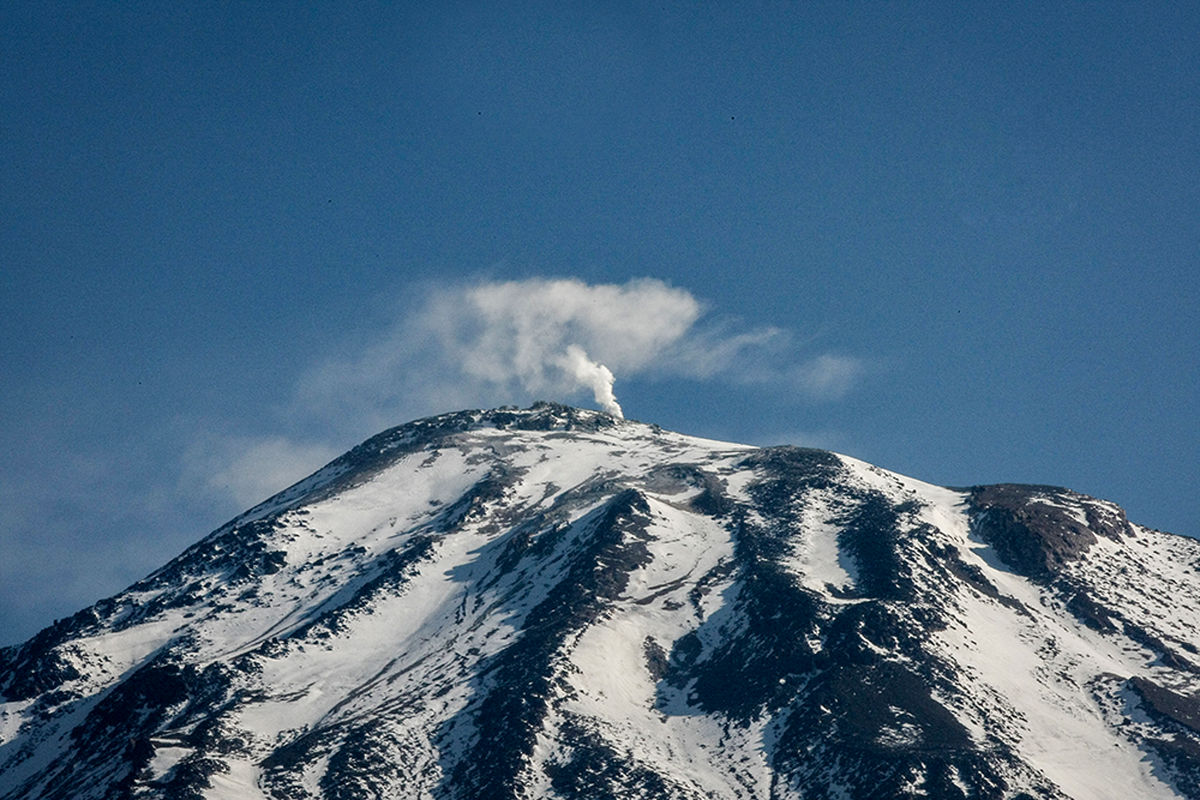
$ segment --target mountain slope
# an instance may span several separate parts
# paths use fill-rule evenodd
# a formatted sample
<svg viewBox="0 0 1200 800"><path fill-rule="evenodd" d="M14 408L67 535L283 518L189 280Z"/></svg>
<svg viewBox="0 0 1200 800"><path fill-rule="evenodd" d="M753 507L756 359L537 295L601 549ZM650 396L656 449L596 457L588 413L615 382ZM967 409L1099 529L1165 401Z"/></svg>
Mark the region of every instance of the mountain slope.
<svg viewBox="0 0 1200 800"><path fill-rule="evenodd" d="M376 436L302 482L229 523L141 582L0 654L0 798L518 798L1200 797L1200 542L1133 526L1117 506L1060 488L1006 485L954 490L924 484L830 452L792 448L759 449L692 438L598 413L541 403L526 411L463 412L411 423Z"/></svg>

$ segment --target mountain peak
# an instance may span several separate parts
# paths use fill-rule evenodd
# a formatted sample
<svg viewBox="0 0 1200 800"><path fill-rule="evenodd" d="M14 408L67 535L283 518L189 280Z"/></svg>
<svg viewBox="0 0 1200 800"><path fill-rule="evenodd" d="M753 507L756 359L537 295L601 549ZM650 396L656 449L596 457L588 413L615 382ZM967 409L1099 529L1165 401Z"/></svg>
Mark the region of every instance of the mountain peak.
<svg viewBox="0 0 1200 800"><path fill-rule="evenodd" d="M311 476L223 526L144 580L0 654L0 799L69 797L760 798L867 796L1094 798L1200 796L1200 652L1200 543L1136 526L1113 504L1062 489L1005 484L957 490L934 486L829 452L790 447L762 449L695 438L569 406L541 402L529 408L463 411L408 423L371 438Z"/></svg>

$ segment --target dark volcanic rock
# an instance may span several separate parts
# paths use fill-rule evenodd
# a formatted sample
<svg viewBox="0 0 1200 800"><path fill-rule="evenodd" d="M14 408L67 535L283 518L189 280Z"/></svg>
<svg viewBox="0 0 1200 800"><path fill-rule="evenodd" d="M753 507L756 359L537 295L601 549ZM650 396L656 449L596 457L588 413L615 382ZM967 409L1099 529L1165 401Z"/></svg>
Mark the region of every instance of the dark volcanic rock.
<svg viewBox="0 0 1200 800"><path fill-rule="evenodd" d="M1065 563L1080 559L1095 542L1098 534L1118 541L1128 533L1129 525L1122 512L1109 517L1099 513L1092 499L1067 490L1054 487L1001 484L972 488L970 498L975 527L980 537L995 548L998 554L1015 572L1041 582L1049 582ZM1072 506L1084 510L1086 522L1081 521L1072 511Z"/></svg>

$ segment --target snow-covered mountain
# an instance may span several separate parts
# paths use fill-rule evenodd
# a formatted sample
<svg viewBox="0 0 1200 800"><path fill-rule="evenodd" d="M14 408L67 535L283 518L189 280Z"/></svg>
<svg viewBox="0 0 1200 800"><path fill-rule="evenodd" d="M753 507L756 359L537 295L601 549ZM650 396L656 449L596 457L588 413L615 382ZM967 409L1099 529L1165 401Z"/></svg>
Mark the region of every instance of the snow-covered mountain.
<svg viewBox="0 0 1200 800"><path fill-rule="evenodd" d="M829 452L788 447L761 449L694 438L598 413L541 403L530 409L463 412L414 422L376 436L297 485L233 520L136 585L0 653L0 798L662 798L1200 798L1200 542L1138 527L1116 505L1059 488L1009 485L943 489Z"/></svg>

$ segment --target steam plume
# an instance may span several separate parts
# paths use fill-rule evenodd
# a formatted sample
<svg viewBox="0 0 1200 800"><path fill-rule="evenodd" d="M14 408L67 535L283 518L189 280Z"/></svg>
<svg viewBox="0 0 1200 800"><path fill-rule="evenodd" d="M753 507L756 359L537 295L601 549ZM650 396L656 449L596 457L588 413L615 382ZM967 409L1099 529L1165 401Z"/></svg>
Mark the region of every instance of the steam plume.
<svg viewBox="0 0 1200 800"><path fill-rule="evenodd" d="M614 395L613 389L614 377L612 372L605 366L589 359L585 351L577 345L570 345L567 350L563 365L575 378L579 383L592 389L595 401L608 413L619 418L623 418L623 412Z"/></svg>
<svg viewBox="0 0 1200 800"><path fill-rule="evenodd" d="M353 424L355 432L393 425L397 419L442 412L449 408L526 402L535 399L570 400L586 390L607 413L623 415L613 390L616 378L648 375L769 387L817 399L836 399L857 382L864 369L859 359L818 353L797 360L797 345L789 332L773 327L748 327L729 320L704 320L704 307L690 292L647 277L620 284L589 284L577 279L534 278L438 287L416 298L391 326L347 358L326 362L308 373L296 392L299 409Z"/></svg>
<svg viewBox="0 0 1200 800"><path fill-rule="evenodd" d="M622 418L622 410L614 395L614 375L639 373L686 336L701 313L700 303L689 293L649 278L620 285L590 285L574 279L530 280L480 284L434 296L420 325L436 332L442 352L468 377L512 395L562 397L587 389L606 412Z"/></svg>

